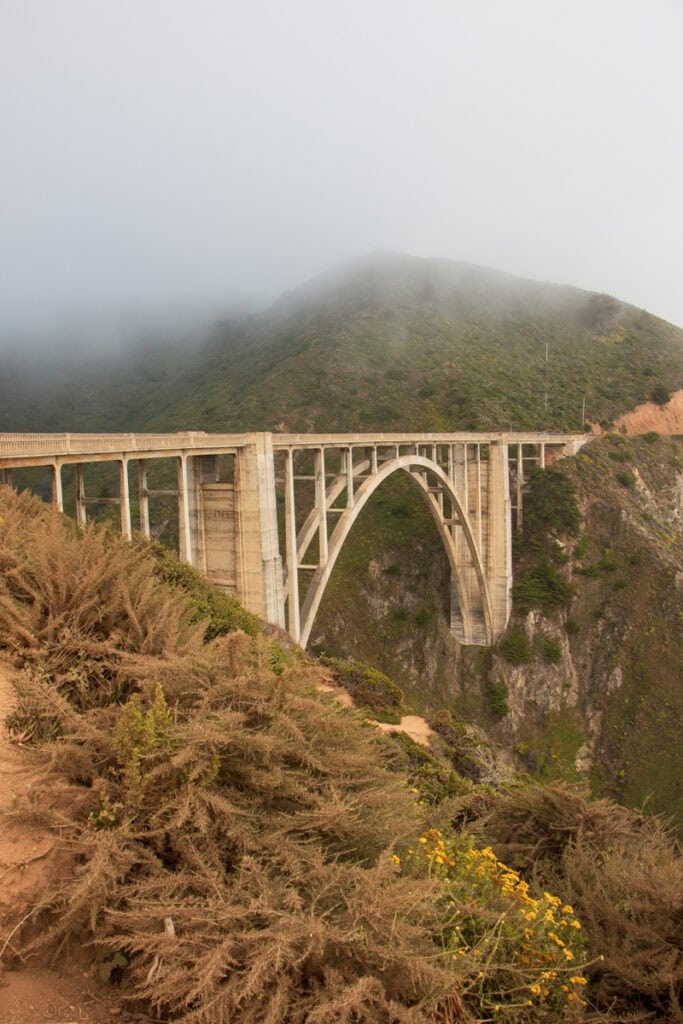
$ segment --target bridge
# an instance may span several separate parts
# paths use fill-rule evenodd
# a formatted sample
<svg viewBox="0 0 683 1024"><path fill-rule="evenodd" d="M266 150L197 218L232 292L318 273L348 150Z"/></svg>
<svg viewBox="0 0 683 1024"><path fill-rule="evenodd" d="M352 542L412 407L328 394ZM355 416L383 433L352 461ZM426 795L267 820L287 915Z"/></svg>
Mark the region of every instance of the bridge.
<svg viewBox="0 0 683 1024"><path fill-rule="evenodd" d="M87 503L105 501L119 506L122 536L132 537L131 476L137 477L136 501L140 533L153 536L151 509L158 496L171 496L178 509L178 547L181 558L198 568L217 586L236 595L245 608L269 622L287 629L294 640L306 646L327 584L348 535L371 495L394 473L401 472L412 478L435 520L451 569L451 630L462 644L492 644L506 628L511 608L512 566L512 531L521 527L523 515L523 486L531 466L543 467L560 457L574 454L586 440L585 435L520 432L474 433L275 434L271 433L217 434L194 431L170 434L0 434L0 483L12 484L13 471L45 466L50 472L52 502L64 512L63 468L73 474L75 518L82 527L87 523ZM113 497L89 497L86 493L85 466L97 463L115 463L118 468L118 494ZM150 487L147 470L160 462L172 470L173 487Z"/></svg>

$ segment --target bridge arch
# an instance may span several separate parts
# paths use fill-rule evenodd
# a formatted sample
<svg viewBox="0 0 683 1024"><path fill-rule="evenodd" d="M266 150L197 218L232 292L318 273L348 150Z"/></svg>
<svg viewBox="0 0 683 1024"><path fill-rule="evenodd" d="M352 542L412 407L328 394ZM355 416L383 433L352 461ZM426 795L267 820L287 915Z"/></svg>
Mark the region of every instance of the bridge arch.
<svg viewBox="0 0 683 1024"><path fill-rule="evenodd" d="M493 641L493 621L490 595L483 564L466 511L451 479L435 461L417 453L402 455L383 462L368 476L364 477L354 493L352 502L344 509L328 541L327 559L316 570L307 590L300 613L300 642L304 647L308 643L318 610L333 570L345 542L360 513L374 492L395 472L404 472L414 480L427 503L439 533L448 559L460 606L465 635L471 635L473 610L469 590L463 577L462 553L458 551L452 528L455 520L462 534L469 561L466 566L474 571L487 644ZM314 509L304 524L297 538L297 563L315 534L318 513ZM347 485L347 477L339 475L326 490L325 499L326 504L335 500ZM353 468L356 473L372 468L367 461ZM447 519L444 514L444 498L451 506L451 516Z"/></svg>

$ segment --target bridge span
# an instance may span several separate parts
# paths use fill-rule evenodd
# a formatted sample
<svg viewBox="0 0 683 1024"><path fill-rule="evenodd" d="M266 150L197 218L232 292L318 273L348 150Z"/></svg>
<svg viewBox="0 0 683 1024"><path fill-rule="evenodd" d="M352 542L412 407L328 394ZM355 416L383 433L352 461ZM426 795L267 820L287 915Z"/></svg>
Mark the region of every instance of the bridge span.
<svg viewBox="0 0 683 1024"><path fill-rule="evenodd" d="M430 508L451 568L451 629L462 644L492 644L504 631L510 614L512 578L512 531L522 524L524 480L531 466L545 466L559 457L574 454L586 440L586 435L521 432L497 433L217 434L194 431L169 434L0 434L0 483L12 484L12 471L27 467L49 467L53 504L64 511L62 468L74 466L75 514L79 525L86 526L88 503L107 501L119 505L122 536L132 536L131 475L141 534L152 537L151 499L171 494L178 507L178 546L181 558L197 567L216 585L236 595L245 608L269 622L287 629L295 640L306 646L328 581L346 538L371 494L393 473L402 472L412 479ZM86 494L85 465L108 462L118 464L118 496L94 499ZM174 487L156 490L148 485L148 468L159 460L174 460Z"/></svg>

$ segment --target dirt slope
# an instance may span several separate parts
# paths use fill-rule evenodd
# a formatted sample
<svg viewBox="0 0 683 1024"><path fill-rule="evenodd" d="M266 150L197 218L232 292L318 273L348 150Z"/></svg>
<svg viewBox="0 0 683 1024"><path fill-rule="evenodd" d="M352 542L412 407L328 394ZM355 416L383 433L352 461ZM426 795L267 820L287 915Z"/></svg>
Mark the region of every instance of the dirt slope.
<svg viewBox="0 0 683 1024"><path fill-rule="evenodd" d="M98 1024L113 1020L145 1020L149 1018L127 1014L121 1007L115 991L101 986L89 970L60 954L59 966L48 966L36 960L28 961L20 955L16 938L22 920L42 893L49 873L55 838L43 828L15 820L10 812L25 802L36 779L29 752L10 740L5 727L5 720L15 703L11 668L0 660L0 1023L5 1024ZM75 959L79 952L75 950L70 955Z"/></svg>
<svg viewBox="0 0 683 1024"><path fill-rule="evenodd" d="M666 435L678 435L683 434L683 388L673 394L669 402L662 406L650 401L639 405L631 411L617 418L614 422L614 429L631 436L647 433L651 431ZM592 424L593 433L599 434L603 432L599 424Z"/></svg>

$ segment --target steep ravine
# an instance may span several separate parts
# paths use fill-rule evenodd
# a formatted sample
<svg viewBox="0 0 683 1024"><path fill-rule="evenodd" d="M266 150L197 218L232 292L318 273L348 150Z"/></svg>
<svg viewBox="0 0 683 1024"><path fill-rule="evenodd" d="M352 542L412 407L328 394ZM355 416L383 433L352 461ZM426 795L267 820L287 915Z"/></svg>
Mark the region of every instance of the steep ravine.
<svg viewBox="0 0 683 1024"><path fill-rule="evenodd" d="M334 576L314 632L317 647L336 655L361 659L389 674L403 688L408 706L430 714L445 706L485 727L492 737L515 752L521 767L543 778L589 779L594 789L626 803L673 815L683 824L683 754L678 733L683 714L681 679L683 608L683 447L678 439L651 436L629 439L614 435L592 441L579 455L560 464L568 491L574 490L578 522L570 533L548 527L544 538L526 536L517 553L515 573L522 580L539 544L550 544L557 576L572 588L568 606L539 610L519 601L505 639L494 651L460 648L448 631L447 568L428 514L421 513L419 496L413 497L409 484L400 485L367 511L356 541Z"/></svg>

